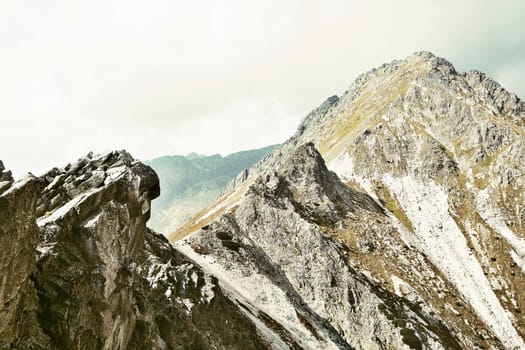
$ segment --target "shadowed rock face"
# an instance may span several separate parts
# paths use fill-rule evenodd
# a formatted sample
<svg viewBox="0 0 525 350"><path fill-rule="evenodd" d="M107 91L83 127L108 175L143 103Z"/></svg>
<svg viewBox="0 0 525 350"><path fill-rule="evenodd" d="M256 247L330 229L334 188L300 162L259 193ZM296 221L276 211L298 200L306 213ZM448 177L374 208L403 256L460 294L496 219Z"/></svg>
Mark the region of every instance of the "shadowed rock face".
<svg viewBox="0 0 525 350"><path fill-rule="evenodd" d="M147 229L145 224L149 217L151 200L159 195L158 179L152 169L135 160L125 152L114 152L97 158L91 155L61 169L55 168L40 178L30 176L9 186L0 196L0 242L2 247L0 297L2 305L0 316L0 347L26 349L151 349L210 348L264 349L267 343L257 334L253 324L235 302L223 294L215 278L202 272L200 268L172 248L165 238Z"/></svg>
<svg viewBox="0 0 525 350"><path fill-rule="evenodd" d="M30 279L31 273L35 270L36 264L35 248L38 242L39 232L35 220L35 206L36 196L44 187L44 181L34 177L29 177L22 182L11 186L13 182L11 177L3 171L3 167L0 161L1 179L5 181L4 190L0 190L0 245L1 249L0 260L0 348L46 348L49 344L48 339L39 327L36 315L38 308L38 302L35 289Z"/></svg>

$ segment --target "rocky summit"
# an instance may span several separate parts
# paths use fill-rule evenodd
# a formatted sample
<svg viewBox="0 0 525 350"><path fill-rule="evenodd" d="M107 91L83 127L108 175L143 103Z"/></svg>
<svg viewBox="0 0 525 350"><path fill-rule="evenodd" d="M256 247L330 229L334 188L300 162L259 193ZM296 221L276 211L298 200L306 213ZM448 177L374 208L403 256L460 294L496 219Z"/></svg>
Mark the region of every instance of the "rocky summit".
<svg viewBox="0 0 525 350"><path fill-rule="evenodd" d="M147 228L152 200L159 196L159 179L153 170L123 151L95 156L91 154L63 168L55 168L39 178L31 175L17 181L0 165L0 348L25 349L512 349L525 349L525 179L525 103L480 72L458 73L451 63L426 51L382 66L360 76L342 96L332 96L303 119L295 135L230 183L215 202L168 236L171 242Z"/></svg>

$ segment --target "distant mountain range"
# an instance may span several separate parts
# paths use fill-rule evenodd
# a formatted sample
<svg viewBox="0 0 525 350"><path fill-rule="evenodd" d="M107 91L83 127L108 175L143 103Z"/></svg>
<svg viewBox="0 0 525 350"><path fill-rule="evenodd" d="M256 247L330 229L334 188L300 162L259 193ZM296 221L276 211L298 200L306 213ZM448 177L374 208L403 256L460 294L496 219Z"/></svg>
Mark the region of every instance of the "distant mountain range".
<svg viewBox="0 0 525 350"><path fill-rule="evenodd" d="M237 152L223 157L218 154L208 156L191 153L185 156L176 155L160 157L147 162L156 172L160 178L161 188L161 193L159 198L152 202L152 216L147 225L159 232L169 233L177 229L187 220L213 202L230 182L245 169L249 168L279 145L272 145L262 148Z"/></svg>

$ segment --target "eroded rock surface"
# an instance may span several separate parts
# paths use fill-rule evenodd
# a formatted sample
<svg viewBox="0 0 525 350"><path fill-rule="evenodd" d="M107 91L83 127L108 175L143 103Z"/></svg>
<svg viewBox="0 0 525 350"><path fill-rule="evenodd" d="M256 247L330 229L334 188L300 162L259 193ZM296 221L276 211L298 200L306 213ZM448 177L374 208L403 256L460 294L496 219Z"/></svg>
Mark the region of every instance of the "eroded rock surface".
<svg viewBox="0 0 525 350"><path fill-rule="evenodd" d="M10 174L3 171L3 166L0 161L0 179L5 182L4 190L0 192L0 255L0 348L18 348L22 349L45 348L49 345L48 339L38 326L37 313L38 309L37 294L30 277L36 266L36 258L35 249L38 243L39 232L35 220L35 204L38 193L44 188L44 181L32 176L14 184Z"/></svg>
<svg viewBox="0 0 525 350"><path fill-rule="evenodd" d="M215 277L206 274L196 265L174 249L165 238L147 229L145 224L150 214L150 201L159 194L158 178L152 169L135 160L127 152L113 152L103 156L89 156L61 169L55 168L40 178L31 176L13 184L0 195L1 217L0 241L2 245L0 299L3 305L0 315L0 343L2 348L35 349L195 349L200 348L263 349L268 347L267 341L256 332L256 328L235 301L224 295Z"/></svg>

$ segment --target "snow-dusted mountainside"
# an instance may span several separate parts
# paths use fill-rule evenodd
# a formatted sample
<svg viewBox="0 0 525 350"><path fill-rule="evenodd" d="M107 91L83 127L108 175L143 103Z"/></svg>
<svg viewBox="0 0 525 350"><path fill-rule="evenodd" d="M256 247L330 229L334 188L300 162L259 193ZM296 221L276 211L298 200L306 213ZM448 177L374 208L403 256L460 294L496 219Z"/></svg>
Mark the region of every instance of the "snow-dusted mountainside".
<svg viewBox="0 0 525 350"><path fill-rule="evenodd" d="M261 332L276 339L274 348L439 349L525 349L525 221L525 161L525 104L480 72L458 73L450 63L427 52L422 52L378 68L359 77L343 95L330 98L305 118L294 136L253 168L210 207L170 236L177 249L217 277L219 285L240 301ZM269 318L286 329L286 338L260 322Z"/></svg>
<svg viewBox="0 0 525 350"><path fill-rule="evenodd" d="M41 177L28 176L16 182L0 161L0 348L13 349L503 349L524 349L525 325L525 193L525 104L480 72L458 73L449 62L424 52L390 63L363 75L341 97L331 97L304 119L294 136L248 170L244 171L227 186L219 199L170 236L171 241L145 227L151 213L151 201L159 195L159 178L152 169L121 150L97 156L90 154L62 168L54 168Z"/></svg>
<svg viewBox="0 0 525 350"><path fill-rule="evenodd" d="M186 221L212 203L221 193L225 186L233 180L243 170L249 168L278 146L272 145L263 148L236 152L223 157L218 154L206 156L193 153L186 156L165 156L154 159L145 163L153 168L159 177L161 188L161 195L152 202L152 216L147 225L158 232L168 233L177 229Z"/></svg>

